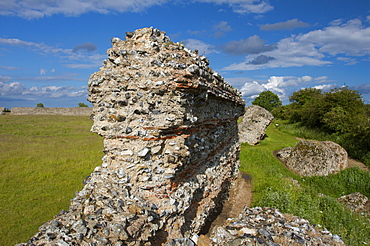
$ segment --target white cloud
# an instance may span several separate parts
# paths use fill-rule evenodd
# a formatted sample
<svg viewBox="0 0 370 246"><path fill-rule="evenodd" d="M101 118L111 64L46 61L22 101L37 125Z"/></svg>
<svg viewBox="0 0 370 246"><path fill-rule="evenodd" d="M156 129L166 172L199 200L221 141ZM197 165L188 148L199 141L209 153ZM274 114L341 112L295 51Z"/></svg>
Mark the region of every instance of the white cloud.
<svg viewBox="0 0 370 246"><path fill-rule="evenodd" d="M313 87L313 88L320 89L324 91L330 91L328 90L333 89L339 87L335 84L326 84L324 85L318 85Z"/></svg>
<svg viewBox="0 0 370 246"><path fill-rule="evenodd" d="M6 83L0 82L0 96L22 96L23 98L26 96L38 96L55 98L64 97L72 97L87 96L87 92L86 88L78 88L69 86L69 87L48 86L44 87L36 87L26 88L25 85L19 82L14 82Z"/></svg>
<svg viewBox="0 0 370 246"><path fill-rule="evenodd" d="M220 22L218 25L213 26L213 29L216 31L214 35L217 38L225 35L225 32L229 32L233 30L232 29L230 25L227 25L229 24L225 21Z"/></svg>
<svg viewBox="0 0 370 246"><path fill-rule="evenodd" d="M40 69L40 75L45 75L47 73L47 69Z"/></svg>
<svg viewBox="0 0 370 246"><path fill-rule="evenodd" d="M38 96L55 98L64 97L72 97L87 96L87 91L85 90L80 90L79 88L71 87L64 87L50 86L46 86L48 87L43 87L37 88L39 87L33 87L27 91L25 91L21 94L25 95Z"/></svg>
<svg viewBox="0 0 370 246"><path fill-rule="evenodd" d="M244 84L242 88L239 90L241 91L243 96L249 97L254 95L258 95L259 94L265 90L265 87L256 81L251 81L253 82L248 82Z"/></svg>
<svg viewBox="0 0 370 246"><path fill-rule="evenodd" d="M27 0L9 0L0 2L0 15L6 15L17 16L28 19L42 18L47 16L51 16L57 14L62 14L68 16L76 16L90 12L94 12L103 14L129 12L139 12L153 6L172 2L168 0L114 0L89 0L91 1L81 0L53 1ZM274 8L265 0L193 0L199 2L205 2L219 4L227 4L233 8L234 12L241 13L255 13L259 14L267 12Z"/></svg>
<svg viewBox="0 0 370 246"><path fill-rule="evenodd" d="M258 96L261 92L269 90L278 95L281 101L288 101L288 95L294 91L298 90L303 87L309 87L313 84L320 82L324 83L328 77L324 76L316 78L306 75L301 77L287 76L272 76L266 80L255 81L255 80L248 79L245 83L240 90L243 96L246 100L250 100ZM236 79L228 79L229 82L231 80L231 84L234 85L232 82L243 81L243 78L238 78Z"/></svg>
<svg viewBox="0 0 370 246"><path fill-rule="evenodd" d="M297 67L309 65L310 66L322 66L332 64L331 58L339 54L343 56L352 56L351 59L346 60L348 64L354 64L356 61L353 56L370 56L370 27L364 27L359 19L353 19L344 24L339 24L338 20L337 25L328 27L321 30L316 30L305 34L295 35L280 40L276 45L276 49L255 54L248 55L243 63L233 64L225 68L225 70L251 70L280 67ZM344 61L343 57L338 59Z"/></svg>
<svg viewBox="0 0 370 246"><path fill-rule="evenodd" d="M364 27L360 19L353 19L344 24L337 26L331 26L326 28L322 30L317 30L298 36L298 41L302 43L313 43L317 46L320 53L328 53L334 56L338 54L343 54L351 56L366 56L370 55L370 27Z"/></svg>
<svg viewBox="0 0 370 246"><path fill-rule="evenodd" d="M4 76L0 75L0 82L7 82L11 81L11 78L7 76Z"/></svg>
<svg viewBox="0 0 370 246"><path fill-rule="evenodd" d="M285 22L277 22L279 23L261 25L260 30L264 31L279 30L284 30L298 28L308 27L311 25L308 23L306 23L297 19L293 19Z"/></svg>
<svg viewBox="0 0 370 246"><path fill-rule="evenodd" d="M219 52L215 50L213 46L205 43L199 40L193 39L186 39L188 40L184 40L184 46L189 49L192 50L198 50L198 54L202 55L207 54L213 53L217 53Z"/></svg>
<svg viewBox="0 0 370 246"><path fill-rule="evenodd" d="M248 13L261 14L265 13L269 11L273 10L274 7L270 5L268 1L264 0L194 0L194 1L211 3L220 4L226 4L230 5L233 9L234 12L242 14Z"/></svg>
<svg viewBox="0 0 370 246"><path fill-rule="evenodd" d="M225 21L220 22L218 25L213 26L214 29L218 31L227 32L233 31L232 30L232 29L230 25L227 25L229 24Z"/></svg>
<svg viewBox="0 0 370 246"><path fill-rule="evenodd" d="M222 46L221 48L224 52L235 55L248 54L256 54L268 51L275 49L275 45L265 45L265 41L258 36L257 34L246 39L238 41L232 41Z"/></svg>
<svg viewBox="0 0 370 246"><path fill-rule="evenodd" d="M20 95L26 90L23 84L19 82L15 82L7 83L0 82L0 95L3 96L16 95Z"/></svg>
<svg viewBox="0 0 370 246"><path fill-rule="evenodd" d="M45 44L41 43L31 42L13 38L6 39L4 38L0 38L0 44L10 45L14 46L30 48L35 51L44 54L49 55L53 55L58 57L62 60L70 62L74 62L74 64L69 64L65 66L72 68L86 68L99 67L104 59L106 58L106 54L98 54L95 52L91 52L96 50L96 46L92 43L85 43L81 45L77 45L74 49L66 49L49 46ZM47 70L40 70L40 74L45 74ZM85 50L90 52L77 52L81 50Z"/></svg>
<svg viewBox="0 0 370 246"><path fill-rule="evenodd" d="M347 57L338 57L337 60L342 61L346 63L345 65L353 65L358 63L358 61L356 59Z"/></svg>

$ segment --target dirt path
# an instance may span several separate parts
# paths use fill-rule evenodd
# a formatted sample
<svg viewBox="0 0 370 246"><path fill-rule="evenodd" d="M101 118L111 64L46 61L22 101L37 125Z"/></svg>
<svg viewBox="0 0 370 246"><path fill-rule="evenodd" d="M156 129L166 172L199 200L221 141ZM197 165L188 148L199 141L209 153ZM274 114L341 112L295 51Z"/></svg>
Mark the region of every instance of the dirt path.
<svg viewBox="0 0 370 246"><path fill-rule="evenodd" d="M209 232L211 232L214 227L221 225L223 225L228 218L237 218L242 211L245 206L250 206L252 199L252 192L251 177L246 174L242 172L239 172L239 175L235 183L231 188L229 192L229 199L225 203L222 210L221 214L212 222Z"/></svg>

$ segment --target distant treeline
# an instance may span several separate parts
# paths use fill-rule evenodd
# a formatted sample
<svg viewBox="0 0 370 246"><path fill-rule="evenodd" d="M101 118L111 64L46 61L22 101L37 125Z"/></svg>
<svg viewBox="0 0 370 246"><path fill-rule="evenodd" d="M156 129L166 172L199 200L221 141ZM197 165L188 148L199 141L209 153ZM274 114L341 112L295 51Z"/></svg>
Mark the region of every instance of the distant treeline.
<svg viewBox="0 0 370 246"><path fill-rule="evenodd" d="M289 99L291 103L273 110L274 116L281 119L287 120L291 123L298 123L303 126L310 128L319 130L330 135L332 141L336 142L346 149L350 156L363 162L370 167L370 105L364 103L360 93L357 91L348 89L348 87L344 87L339 89L333 89L329 92L323 92L320 89L310 88L303 89L293 93Z"/></svg>

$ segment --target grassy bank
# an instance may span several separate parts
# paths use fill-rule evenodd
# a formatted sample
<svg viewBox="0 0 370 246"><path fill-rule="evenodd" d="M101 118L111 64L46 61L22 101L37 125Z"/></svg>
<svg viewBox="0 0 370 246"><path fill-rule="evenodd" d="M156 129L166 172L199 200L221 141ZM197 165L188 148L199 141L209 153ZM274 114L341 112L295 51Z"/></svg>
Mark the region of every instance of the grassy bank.
<svg viewBox="0 0 370 246"><path fill-rule="evenodd" d="M74 197L74 192L82 189L82 181L96 166L101 165L103 142L101 138L96 134L89 132L92 122L88 117L60 116L18 116L6 115L0 117L0 207L1 211L0 226L0 244L5 246L27 241L37 230L40 225L49 220L61 210L68 210L69 200ZM252 177L253 192L253 206L266 206L277 207L283 211L309 219L311 223L319 224L342 236L349 245L362 245L370 240L370 227L369 222L360 217L350 213L334 200L342 195L358 191L370 197L370 175L356 168L348 169L337 174L324 177L301 178L287 170L273 155L273 151L289 146L294 146L297 141L294 136L282 131L271 124L267 130L267 137L257 146L242 145L241 158L241 170L247 173Z"/></svg>
<svg viewBox="0 0 370 246"><path fill-rule="evenodd" d="M329 175L329 177L318 177L302 178L290 172L273 156L273 152L288 146L294 146L297 141L294 136L283 132L272 123L268 128L266 133L267 137L257 146L242 145L241 154L241 170L247 173L252 177L253 197L253 202L252 206L265 206L276 207L287 213L293 214L307 219L311 222L322 226L341 236L349 245L364 245L364 242L370 243L370 225L369 221L344 209L345 208L335 201L340 196L358 191L370 198L370 173L362 171L357 168L353 168L345 170L335 175Z"/></svg>
<svg viewBox="0 0 370 246"><path fill-rule="evenodd" d="M101 164L102 151L103 147L102 139L96 134L89 132L92 122L89 117L75 116L22 116L2 115L0 119L0 209L1 213L0 226L0 245L12 245L16 243L25 242L35 233L40 225L51 219L63 209L68 210L69 200L74 197L74 193L82 188L82 180L97 166Z"/></svg>

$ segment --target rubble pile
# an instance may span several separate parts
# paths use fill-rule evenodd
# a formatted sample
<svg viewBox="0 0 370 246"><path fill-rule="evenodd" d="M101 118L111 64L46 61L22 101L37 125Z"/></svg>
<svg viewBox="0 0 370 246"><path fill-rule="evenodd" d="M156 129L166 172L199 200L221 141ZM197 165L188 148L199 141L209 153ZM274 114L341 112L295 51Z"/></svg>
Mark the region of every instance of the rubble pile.
<svg viewBox="0 0 370 246"><path fill-rule="evenodd" d="M239 146L237 120L244 112L245 105L239 92L224 81L222 77L210 68L207 58L187 49L181 44L173 43L164 32L151 28L145 28L127 33L126 40L112 38L112 48L107 51L108 57L100 70L91 75L89 82L89 100L93 105L93 123L92 130L104 138L104 155L102 165L95 168L94 172L84 180L85 187L71 200L69 211L63 211L53 219L40 227L38 231L26 245L161 245L199 234L214 214L218 212L227 196L229 187L238 174L239 160Z"/></svg>
<svg viewBox="0 0 370 246"><path fill-rule="evenodd" d="M339 236L331 234L328 230L317 225L312 225L306 220L295 216L283 214L277 209L271 208L263 208L259 207L251 208L245 207L243 211L238 218L230 218L223 226L215 227L212 232L208 241L205 245L213 246L217 245L222 246L240 246L269 245L273 246L282 245L336 245L336 246L345 245ZM200 245L205 241L204 238L200 238L198 245Z"/></svg>

